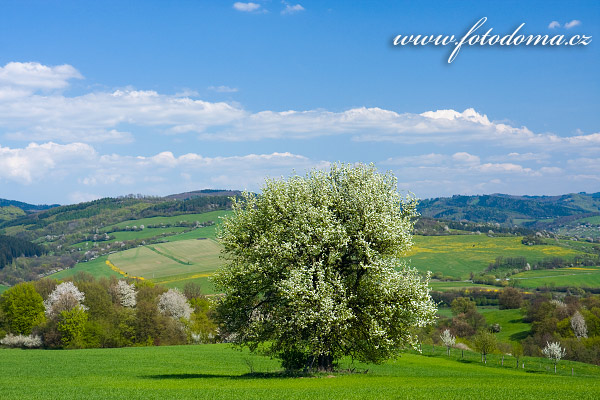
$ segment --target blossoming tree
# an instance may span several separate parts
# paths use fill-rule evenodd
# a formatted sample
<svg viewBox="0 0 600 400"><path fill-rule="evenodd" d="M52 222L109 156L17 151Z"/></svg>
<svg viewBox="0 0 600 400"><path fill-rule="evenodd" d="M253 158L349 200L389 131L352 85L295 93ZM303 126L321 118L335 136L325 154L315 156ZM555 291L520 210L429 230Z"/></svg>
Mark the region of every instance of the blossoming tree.
<svg viewBox="0 0 600 400"><path fill-rule="evenodd" d="M260 195L244 193L241 200L233 201L233 214L223 221L221 236L227 264L215 274L215 283L226 295L220 299L217 309L218 318L233 342L254 350L261 345L281 360L284 367L289 369L310 368L331 369L336 359L348 355L362 361L378 363L396 355L406 345L416 346L416 336L412 330L434 322L436 307L429 295L428 278L422 279L416 270L407 267L398 258L412 245L411 232L416 214L416 200L410 196L404 197L398 193L396 179L391 173L380 174L374 166L333 164L330 171L315 170L304 176L294 176L286 180L267 180Z"/></svg>
<svg viewBox="0 0 600 400"><path fill-rule="evenodd" d="M542 349L542 353L548 358L554 362L554 371L556 374L556 368L557 364L561 359L565 357L566 353L566 350L562 348L559 342L555 342L551 343L547 342L546 348Z"/></svg>

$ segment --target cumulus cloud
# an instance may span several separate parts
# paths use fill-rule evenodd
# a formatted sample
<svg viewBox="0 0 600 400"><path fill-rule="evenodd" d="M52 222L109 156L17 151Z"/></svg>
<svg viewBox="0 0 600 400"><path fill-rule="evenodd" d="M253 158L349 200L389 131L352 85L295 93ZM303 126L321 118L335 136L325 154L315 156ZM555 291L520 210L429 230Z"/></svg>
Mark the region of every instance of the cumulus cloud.
<svg viewBox="0 0 600 400"><path fill-rule="evenodd" d="M294 169L300 173L311 168L327 168L330 162L313 160L304 156L287 152L275 152L267 154L248 154L224 157L220 156L208 157L195 153L188 153L176 156L172 151L165 151L149 156L141 156L110 154L100 154L88 144L74 143L63 145L50 142L41 144L32 143L23 148L0 147L0 183L11 183L17 186L29 186L35 184L40 187L47 185L55 188L64 184L70 187L70 192L66 197L71 201L85 201L108 195L118 195L130 193L138 193L162 195L201 188L226 188L258 190L266 177L288 176Z"/></svg>
<svg viewBox="0 0 600 400"><path fill-rule="evenodd" d="M409 145L420 144L480 144L509 148L519 154L534 146L542 153L549 151L575 151L592 153L600 151L600 133L584 134L580 132L572 136L560 136L550 133L535 133L523 126L515 126L490 120L487 115L470 108L461 112L449 109L423 112L419 114L398 112L376 107L358 107L337 112L322 109L249 112L236 103L202 101L191 91L172 95L130 88L108 91L95 91L76 96L67 96L59 92L35 93L39 89L64 88L70 80L82 77L75 68L69 66L49 67L34 63L11 63L2 68L3 77L0 81L0 134L11 140L97 143L102 142L128 143L140 138L131 131L143 131L145 141L153 134L194 134L201 140L220 141L257 141L267 139L305 139L334 135L345 135L356 141L391 142ZM212 91L231 92L237 89L224 86L215 86Z"/></svg>
<svg viewBox="0 0 600 400"><path fill-rule="evenodd" d="M236 2L233 4L233 8L239 11L244 12L250 12L257 11L261 6L262 5L256 3L250 2L246 3L242 2Z"/></svg>
<svg viewBox="0 0 600 400"><path fill-rule="evenodd" d="M581 21L577 20L572 20L572 21L565 23L564 27L567 29L570 29L577 26L581 25Z"/></svg>
<svg viewBox="0 0 600 400"><path fill-rule="evenodd" d="M83 77L75 68L69 65L63 65L51 67L35 62L11 62L0 68L0 87L17 88L25 88L31 90L42 90L61 89L67 87L70 79L82 79Z"/></svg>
<svg viewBox="0 0 600 400"><path fill-rule="evenodd" d="M560 28L561 26L559 22L557 21L552 21L548 26L549 30L550 29Z"/></svg>
<svg viewBox="0 0 600 400"><path fill-rule="evenodd" d="M27 147L14 149L0 146L0 181L10 181L22 184L28 185L43 178L49 174L56 176L61 175L65 176L69 174L72 168L78 168L86 163L90 158L94 158L96 154L95 150L89 145L81 143L74 143L63 145L50 142L39 145L36 143L31 143Z"/></svg>
<svg viewBox="0 0 600 400"><path fill-rule="evenodd" d="M292 5L284 1L283 3L285 7L281 12L281 14L285 15L286 14L293 14L302 11L306 10L305 9L302 5L298 4Z"/></svg>

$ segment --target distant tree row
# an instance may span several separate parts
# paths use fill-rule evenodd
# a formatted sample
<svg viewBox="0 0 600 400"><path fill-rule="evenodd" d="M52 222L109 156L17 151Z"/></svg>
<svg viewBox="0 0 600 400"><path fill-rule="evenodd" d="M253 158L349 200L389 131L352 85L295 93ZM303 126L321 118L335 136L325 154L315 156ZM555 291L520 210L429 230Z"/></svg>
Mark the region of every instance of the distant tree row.
<svg viewBox="0 0 600 400"><path fill-rule="evenodd" d="M73 348L90 348L213 342L217 340L216 326L211 319L211 303L200 294L200 287L189 283L183 292L158 286L142 281L130 282L114 278L97 280L87 274L78 274L73 281L58 282L48 278L37 281L18 284L5 291L0 298L0 342L6 346L17 347Z"/></svg>

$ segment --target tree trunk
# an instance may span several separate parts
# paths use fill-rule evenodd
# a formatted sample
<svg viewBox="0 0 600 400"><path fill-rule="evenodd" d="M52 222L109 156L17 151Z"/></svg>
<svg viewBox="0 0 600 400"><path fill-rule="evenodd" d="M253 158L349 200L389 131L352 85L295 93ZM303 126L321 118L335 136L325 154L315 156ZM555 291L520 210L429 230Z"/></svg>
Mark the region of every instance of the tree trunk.
<svg viewBox="0 0 600 400"><path fill-rule="evenodd" d="M318 369L321 371L331 371L333 368L333 359L331 355L323 354L318 356Z"/></svg>
<svg viewBox="0 0 600 400"><path fill-rule="evenodd" d="M556 373L557 368L556 367L556 362L554 365L554 372Z"/></svg>

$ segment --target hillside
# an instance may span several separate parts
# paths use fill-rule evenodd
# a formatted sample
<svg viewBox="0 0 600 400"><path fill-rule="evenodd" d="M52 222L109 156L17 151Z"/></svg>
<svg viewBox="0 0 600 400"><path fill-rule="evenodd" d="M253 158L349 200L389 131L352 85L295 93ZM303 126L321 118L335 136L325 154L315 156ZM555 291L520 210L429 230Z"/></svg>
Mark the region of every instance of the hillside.
<svg viewBox="0 0 600 400"><path fill-rule="evenodd" d="M586 193L568 194L557 196L516 196L500 194L469 196L456 195L448 198L437 198L422 200L419 205L421 216L454 221L463 221L481 223L495 223L511 226L518 226L538 230L562 231L565 235L600 237L600 224L593 220L585 220L600 215L600 192L591 194ZM578 229L581 225L592 229Z"/></svg>

